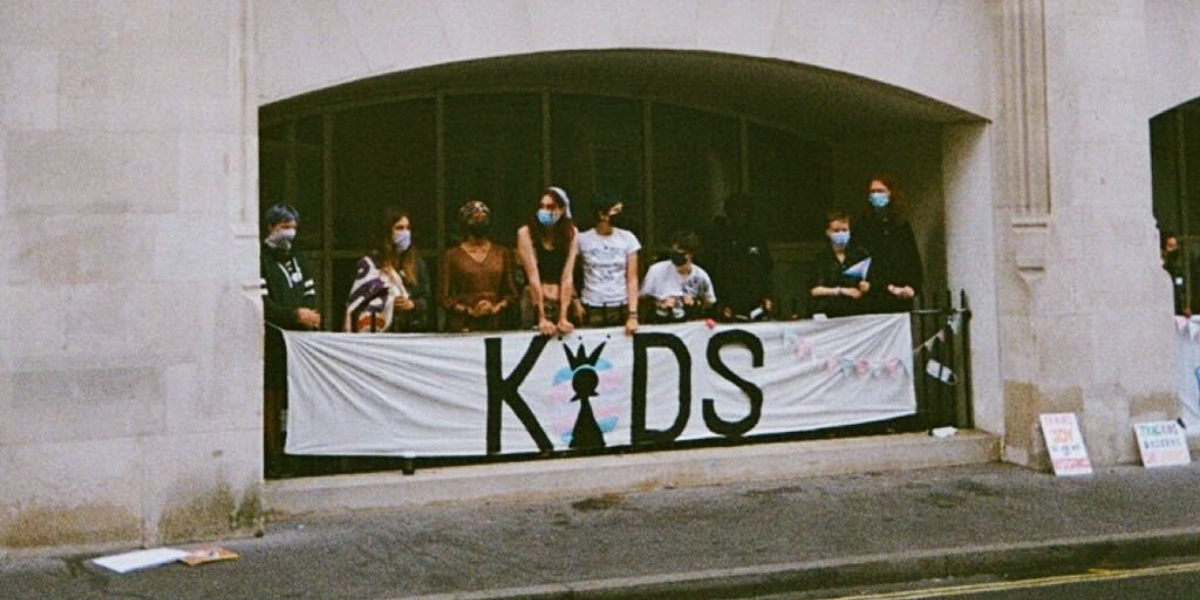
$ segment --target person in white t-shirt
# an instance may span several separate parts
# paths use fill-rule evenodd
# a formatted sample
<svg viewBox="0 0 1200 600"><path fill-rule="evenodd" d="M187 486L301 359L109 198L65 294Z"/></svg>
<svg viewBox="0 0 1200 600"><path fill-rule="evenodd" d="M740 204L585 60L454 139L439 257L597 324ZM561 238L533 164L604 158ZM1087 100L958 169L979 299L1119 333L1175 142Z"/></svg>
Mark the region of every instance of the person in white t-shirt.
<svg viewBox="0 0 1200 600"><path fill-rule="evenodd" d="M580 298L582 305L582 322L588 326L615 326L623 323L627 334L632 334L638 329L637 299L638 295L638 252L642 246L635 235L629 231L615 226L624 204L612 199L600 199L593 204L598 220L596 226L578 235L578 257L582 265L583 283Z"/></svg>
<svg viewBox="0 0 1200 600"><path fill-rule="evenodd" d="M709 275L691 260L699 249L699 240L694 232L682 231L675 234L670 247L669 259L651 265L646 274L640 295L654 299L656 316L662 322L676 322L703 316L710 307L716 303L715 291Z"/></svg>

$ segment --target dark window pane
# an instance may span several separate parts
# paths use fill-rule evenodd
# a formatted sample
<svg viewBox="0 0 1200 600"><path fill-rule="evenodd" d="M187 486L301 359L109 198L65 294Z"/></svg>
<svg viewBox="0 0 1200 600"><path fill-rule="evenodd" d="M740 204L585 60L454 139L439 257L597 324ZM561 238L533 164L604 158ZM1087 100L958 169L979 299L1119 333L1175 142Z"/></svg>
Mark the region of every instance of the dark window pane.
<svg viewBox="0 0 1200 600"><path fill-rule="evenodd" d="M265 214L265 210L276 203L285 201L286 165L290 148L285 141L289 124L283 124L263 129L260 136L259 151L259 178L260 214Z"/></svg>
<svg viewBox="0 0 1200 600"><path fill-rule="evenodd" d="M324 219L322 206L324 201L324 184L322 118L318 116L299 121L296 125L296 141L293 147L295 182L292 203L299 211L301 216L301 225L297 239L297 246L302 249L320 250L324 233Z"/></svg>
<svg viewBox="0 0 1200 600"><path fill-rule="evenodd" d="M510 246L514 245L516 229L534 213L542 186L540 97L532 95L493 95L489 96L454 96L445 98L445 132L446 206L447 232L451 239L458 239L458 209L468 199L482 200L491 207L493 239Z"/></svg>
<svg viewBox="0 0 1200 600"><path fill-rule="evenodd" d="M632 214L641 214L643 190L643 131L641 102L633 100L564 95L552 97L552 179L554 184L564 188L572 199L574 216L582 230L594 226L595 219L590 210L592 200L601 195L619 198L630 206Z"/></svg>
<svg viewBox="0 0 1200 600"><path fill-rule="evenodd" d="M821 241L824 234L824 213L832 204L830 153L824 144L806 141L782 131L752 124L749 128L749 177L751 194L758 204L760 220L768 239L773 242Z"/></svg>
<svg viewBox="0 0 1200 600"><path fill-rule="evenodd" d="M1173 111L1150 121L1150 132L1152 163L1153 211L1160 229L1181 234L1179 215L1178 163L1177 129L1176 124L1177 113Z"/></svg>
<svg viewBox="0 0 1200 600"><path fill-rule="evenodd" d="M655 240L648 240L656 246L665 245L676 230L689 229L700 233L720 210L726 198L740 190L741 182L739 123L736 119L678 107L655 104L652 113L654 188L654 222Z"/></svg>
<svg viewBox="0 0 1200 600"><path fill-rule="evenodd" d="M1200 112L1189 110L1183 110L1184 126L1184 151L1185 169L1184 188L1186 204L1183 208L1187 216L1187 234L1194 235L1200 233Z"/></svg>
<svg viewBox="0 0 1200 600"><path fill-rule="evenodd" d="M435 105L433 100L418 100L370 106L337 113L334 123L334 249L366 251L377 243L385 226L381 221L383 212L392 206L409 211L415 243L428 248L436 246L436 138Z"/></svg>

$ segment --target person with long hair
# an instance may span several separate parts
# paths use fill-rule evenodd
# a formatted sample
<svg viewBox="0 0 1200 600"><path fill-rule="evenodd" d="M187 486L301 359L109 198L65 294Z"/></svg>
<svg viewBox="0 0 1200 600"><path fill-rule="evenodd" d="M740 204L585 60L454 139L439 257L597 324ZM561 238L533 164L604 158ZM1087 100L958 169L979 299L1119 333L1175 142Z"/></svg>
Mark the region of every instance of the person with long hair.
<svg viewBox="0 0 1200 600"><path fill-rule="evenodd" d="M355 278L348 297L343 331L352 332L389 332L418 331L426 329L430 284L425 264L413 244L411 219L404 210L388 209L380 222L382 226L377 238L375 251L357 261Z"/></svg>
<svg viewBox="0 0 1200 600"><path fill-rule="evenodd" d="M551 186L541 193L537 210L527 223L519 228L517 234L517 253L528 281L527 292L521 302L523 328L536 327L542 335L568 334L574 329L568 315L574 293L573 274L577 251L576 235L577 231L572 218L568 196L562 188Z"/></svg>
<svg viewBox="0 0 1200 600"><path fill-rule="evenodd" d="M598 221L594 228L578 235L578 248L583 274L583 288L580 296L583 323L590 326L612 326L624 324L626 334L631 335L638 330L638 253L642 245L633 233L616 225L624 206L622 202L611 197L601 197L592 204Z"/></svg>
<svg viewBox="0 0 1200 600"><path fill-rule="evenodd" d="M439 272L438 298L446 311L445 327L448 332L493 331L503 329L505 322L504 315L517 299L510 251L487 237L490 224L490 208L480 200L469 200L459 209L459 221L465 235L461 243L444 252Z"/></svg>
<svg viewBox="0 0 1200 600"><path fill-rule="evenodd" d="M921 291L923 280L921 260L913 229L906 217L907 198L895 179L887 174L871 178L867 191L868 206L861 218L856 221L855 234L857 241L872 257L869 279L870 289L865 298L871 312L906 312L912 310L914 299Z"/></svg>

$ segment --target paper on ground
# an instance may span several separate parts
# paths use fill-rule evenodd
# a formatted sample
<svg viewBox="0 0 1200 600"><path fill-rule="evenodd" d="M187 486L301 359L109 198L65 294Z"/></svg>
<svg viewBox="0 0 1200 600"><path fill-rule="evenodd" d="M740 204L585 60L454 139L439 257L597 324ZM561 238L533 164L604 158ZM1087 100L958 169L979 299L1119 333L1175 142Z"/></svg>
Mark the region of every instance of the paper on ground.
<svg viewBox="0 0 1200 600"><path fill-rule="evenodd" d="M207 547L190 551L187 556L180 560L189 566L194 566L205 563L218 561L235 559L240 556L236 553L225 548L215 547Z"/></svg>
<svg viewBox="0 0 1200 600"><path fill-rule="evenodd" d="M157 566L177 561L189 555L189 552L177 549L167 548L157 548L130 552L98 558L93 560L95 564L119 573L125 573L135 570Z"/></svg>

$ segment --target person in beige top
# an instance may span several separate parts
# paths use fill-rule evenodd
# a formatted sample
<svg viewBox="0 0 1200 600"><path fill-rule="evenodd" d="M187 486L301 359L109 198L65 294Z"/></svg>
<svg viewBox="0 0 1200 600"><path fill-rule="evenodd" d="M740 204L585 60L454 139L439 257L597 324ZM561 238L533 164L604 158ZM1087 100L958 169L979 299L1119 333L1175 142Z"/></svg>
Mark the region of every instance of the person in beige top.
<svg viewBox="0 0 1200 600"><path fill-rule="evenodd" d="M449 332L496 331L504 328L507 309L515 303L517 296L510 253L508 249L493 242L487 235L491 212L485 203L471 199L459 210L459 220L466 236L461 243L447 250L442 258L439 274L438 298L446 312L445 330Z"/></svg>

